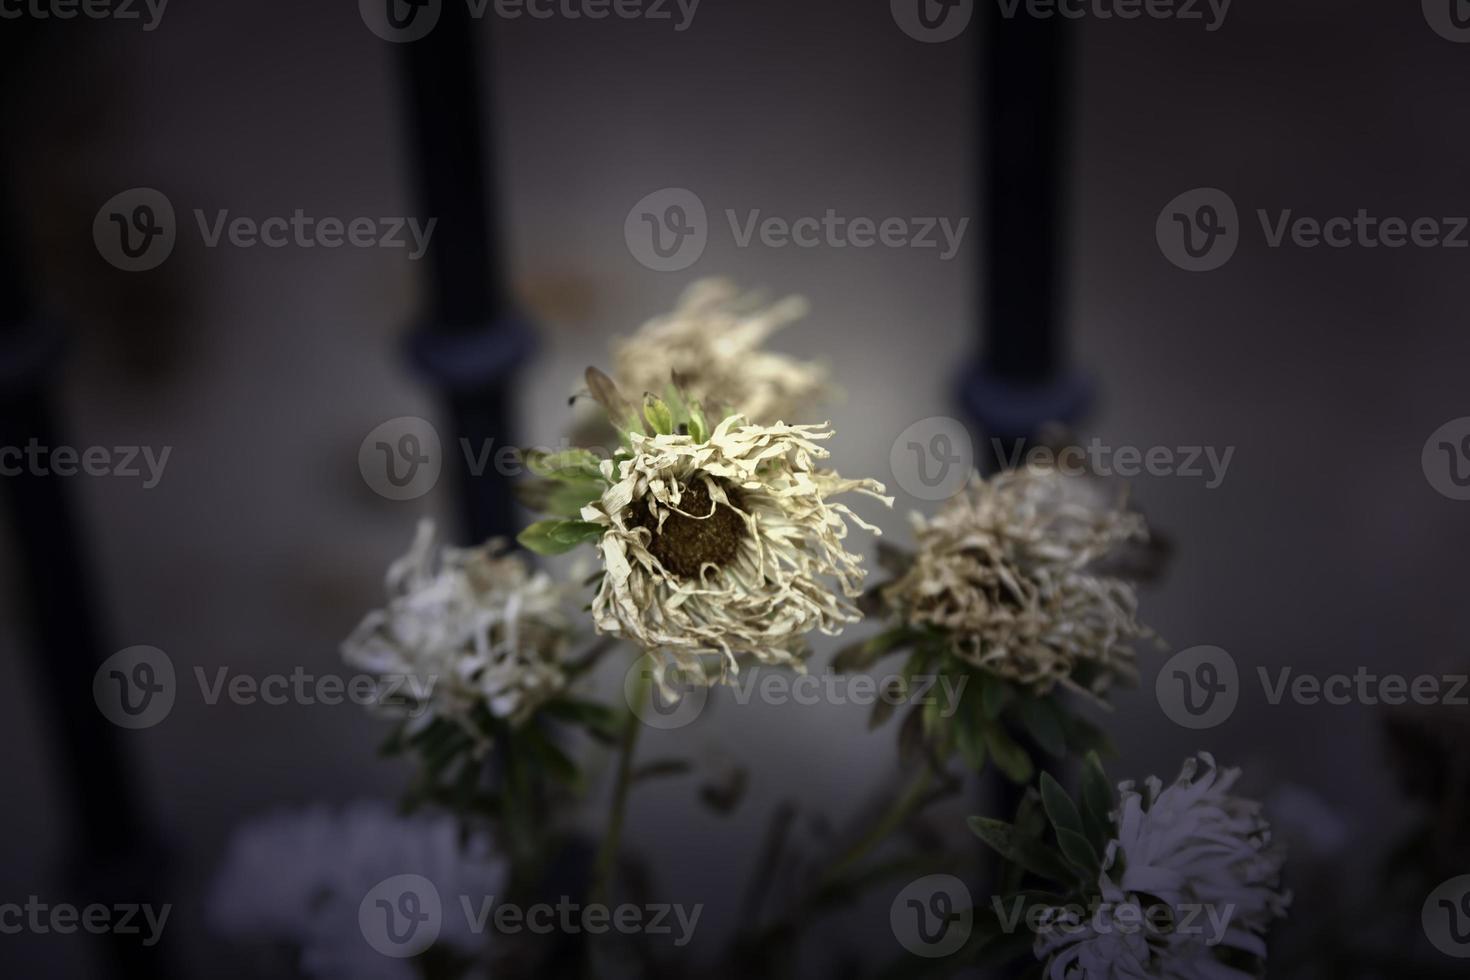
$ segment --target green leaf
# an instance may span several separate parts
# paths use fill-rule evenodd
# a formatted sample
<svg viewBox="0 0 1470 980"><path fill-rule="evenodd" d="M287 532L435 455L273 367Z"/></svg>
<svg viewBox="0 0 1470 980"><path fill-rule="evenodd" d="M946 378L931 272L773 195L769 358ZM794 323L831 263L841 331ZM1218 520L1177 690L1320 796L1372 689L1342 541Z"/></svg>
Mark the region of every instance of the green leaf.
<svg viewBox="0 0 1470 980"><path fill-rule="evenodd" d="M983 730L977 719L969 712L962 712L956 716L954 729L958 749L966 765L971 771L978 772L984 770L986 759L986 748Z"/></svg>
<svg viewBox="0 0 1470 980"><path fill-rule="evenodd" d="M1041 699L1025 698L1020 702L1018 707L1021 725L1040 748L1055 757L1065 757L1067 749L1065 732L1053 701L1049 698Z"/></svg>
<svg viewBox="0 0 1470 980"><path fill-rule="evenodd" d="M666 403L660 398L650 393L645 395L643 413L649 425L656 434L669 435L674 432L674 419L673 414Z"/></svg>
<svg viewBox="0 0 1470 980"><path fill-rule="evenodd" d="M986 717L993 720L998 719L1001 713L1014 696L1014 691L1010 684L1003 680L989 675L985 675L985 682L982 695L982 707Z"/></svg>
<svg viewBox="0 0 1470 980"><path fill-rule="evenodd" d="M1116 807L1112 785L1106 775L1096 752L1089 752L1084 761L1082 772L1081 794L1084 824L1090 841L1100 850L1104 849L1106 841L1111 837L1111 812Z"/></svg>
<svg viewBox="0 0 1470 980"><path fill-rule="evenodd" d="M688 407L689 413L689 434L695 443L704 443L709 439L711 432L701 404L697 401L691 400Z"/></svg>
<svg viewBox="0 0 1470 980"><path fill-rule="evenodd" d="M599 457L588 449L573 448L557 452L549 452L542 450L534 450L526 454L527 467L535 476L564 482L590 480L603 483Z"/></svg>
<svg viewBox="0 0 1470 980"><path fill-rule="evenodd" d="M562 479L537 478L518 482L515 486L516 496L521 503L530 510L566 519L577 519L584 506L600 499L608 484L600 479Z"/></svg>
<svg viewBox="0 0 1470 980"><path fill-rule="evenodd" d="M623 729L623 716L611 707L595 702L564 698L549 702L542 710L546 714L559 720L584 727L593 736L604 742L614 742L621 736Z"/></svg>
<svg viewBox="0 0 1470 980"><path fill-rule="evenodd" d="M564 553L585 542L595 540L601 536L602 527L595 523L577 520L564 520L550 519L534 523L521 532L516 539L526 548L540 555L555 555Z"/></svg>
<svg viewBox="0 0 1470 980"><path fill-rule="evenodd" d="M1058 845L1070 864L1076 869L1084 882L1095 882L1100 872L1101 861L1096 851L1083 835L1071 830L1058 829L1057 833Z"/></svg>
<svg viewBox="0 0 1470 980"><path fill-rule="evenodd" d="M833 659L831 666L834 671L842 673L867 669L880 659L912 642L915 637L914 632L900 625L880 633L868 639L843 647Z"/></svg>
<svg viewBox="0 0 1470 980"><path fill-rule="evenodd" d="M625 433L625 439L627 432L643 432L643 426L635 410L619 390L614 382L606 374L595 368L589 367L586 371L585 378L591 395L605 411L610 422Z"/></svg>
<svg viewBox="0 0 1470 980"><path fill-rule="evenodd" d="M970 817L968 823L971 829L978 837L1005 859L1031 873L1056 882L1069 883L1075 878L1075 874L1059 856L1040 842L1022 836L1009 824L992 818Z"/></svg>
<svg viewBox="0 0 1470 980"><path fill-rule="evenodd" d="M1007 734L999 724L992 722L986 725L984 731L986 744L990 755L1000 770L1015 783L1022 784L1028 783L1034 774L1034 765L1028 753Z"/></svg>
<svg viewBox="0 0 1470 980"><path fill-rule="evenodd" d="M889 680L883 689L884 691L895 692L890 695L880 695L874 705L868 721L868 729L872 731L883 725L894 713L900 700L901 693L894 690L899 686L897 681Z"/></svg>
<svg viewBox="0 0 1470 980"><path fill-rule="evenodd" d="M1114 757L1117 753L1111 738L1106 732L1083 717L1069 712L1062 714L1062 721L1066 734L1067 747L1077 754L1084 754L1094 752L1104 757Z"/></svg>
<svg viewBox="0 0 1470 980"><path fill-rule="evenodd" d="M1083 824L1080 812L1066 791L1050 773L1042 772L1040 779L1040 793L1046 813L1053 826L1059 833L1064 830L1079 834L1083 832Z"/></svg>

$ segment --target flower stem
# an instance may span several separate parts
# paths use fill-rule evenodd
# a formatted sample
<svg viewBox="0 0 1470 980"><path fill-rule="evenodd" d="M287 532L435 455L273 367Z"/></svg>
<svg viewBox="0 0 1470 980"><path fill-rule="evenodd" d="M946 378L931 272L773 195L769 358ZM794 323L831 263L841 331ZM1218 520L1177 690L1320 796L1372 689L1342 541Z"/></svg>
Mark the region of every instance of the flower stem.
<svg viewBox="0 0 1470 980"><path fill-rule="evenodd" d="M620 754L608 825L597 855L589 901L594 904L605 904L613 880L619 852L628 796L631 784L632 766L638 736L644 725L640 713L650 694L650 672L641 670L636 689L630 701L635 707L630 713L623 731L619 747Z"/></svg>
<svg viewBox="0 0 1470 980"><path fill-rule="evenodd" d="M924 802L929 790L933 775L928 766L923 766L904 793L895 799L893 804L863 837L823 874L819 882L819 889L830 887L845 873L857 864L901 826Z"/></svg>

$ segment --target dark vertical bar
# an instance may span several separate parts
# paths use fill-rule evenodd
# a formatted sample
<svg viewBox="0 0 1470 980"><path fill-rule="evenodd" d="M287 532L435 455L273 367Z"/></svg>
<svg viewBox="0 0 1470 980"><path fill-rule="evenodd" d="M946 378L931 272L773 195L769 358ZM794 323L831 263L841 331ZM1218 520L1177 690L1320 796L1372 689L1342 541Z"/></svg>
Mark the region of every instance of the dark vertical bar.
<svg viewBox="0 0 1470 980"><path fill-rule="evenodd" d="M22 586L32 673L40 688L49 736L43 741L54 753L69 811L71 878L82 902L144 902L160 900L161 851L144 824L132 774L120 746L121 732L105 719L92 698L93 675L109 652L104 643L99 601L86 556L85 538L66 478L37 473L9 458L6 467L15 474L0 475L0 493L11 522ZM49 390L62 350L60 330L39 315L32 298L23 250L18 245L18 224L9 206L15 177L0 156L0 302L0 448L52 447L67 445ZM157 980L167 976L160 946L143 948L138 936L111 936L111 976ZM16 50L0 50L6 81L16 78Z"/></svg>
<svg viewBox="0 0 1470 980"><path fill-rule="evenodd" d="M1067 237L1067 195L1073 30L1067 19L1030 17L1022 4L1008 18L999 4L982 4L990 12L984 57L977 74L982 88L979 125L986 161L979 198L987 208L987 241L980 353L961 381L961 398L983 436L982 467L992 473L1019 443L1030 442L1047 422L1074 423L1090 401L1087 386L1071 369L1065 340ZM1021 802L1025 790L991 771L985 806L996 816L1009 820ZM1040 767L1057 772L1043 750L1023 732L1011 731ZM988 869L993 881L998 863ZM1013 975L1003 967L996 976Z"/></svg>
<svg viewBox="0 0 1470 980"><path fill-rule="evenodd" d="M999 4L982 4L989 12L987 42L978 74L982 89L979 123L986 155L979 198L987 208L981 351L961 381L961 398L985 436L1008 441L1031 438L1048 421L1075 421L1089 401L1086 387L1070 370L1065 339L1068 146L1073 27L1064 17L1038 18L1026 15L1024 5L1008 18Z"/></svg>
<svg viewBox="0 0 1470 980"><path fill-rule="evenodd" d="M532 332L512 307L502 255L493 161L494 128L482 139L481 79L476 51L478 25L464 3L444 3L439 23L423 38L403 45L403 65L421 219L438 218L425 259L430 269L430 304L425 320L410 337L411 356L444 396L454 431L445 444L445 466L454 471L461 498L464 534L470 543L496 535L511 537L516 528L515 505L509 480L490 469L478 476L472 473L461 440L477 450L493 438L495 447L510 444L514 424L512 374L531 350Z"/></svg>

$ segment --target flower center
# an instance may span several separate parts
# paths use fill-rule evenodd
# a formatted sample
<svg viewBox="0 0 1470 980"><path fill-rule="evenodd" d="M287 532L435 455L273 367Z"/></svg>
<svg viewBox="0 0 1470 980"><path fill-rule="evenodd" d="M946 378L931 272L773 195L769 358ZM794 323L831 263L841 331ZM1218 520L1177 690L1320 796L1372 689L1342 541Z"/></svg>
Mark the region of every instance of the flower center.
<svg viewBox="0 0 1470 980"><path fill-rule="evenodd" d="M635 508L632 524L649 529L651 536L649 550L667 570L681 577L694 578L707 563L723 568L734 560L747 529L740 513L724 503L714 504L703 479L679 483L681 494L679 508L683 514L671 510L666 514L662 528L658 529L656 518L644 507ZM734 489L721 482L729 500L738 501Z"/></svg>

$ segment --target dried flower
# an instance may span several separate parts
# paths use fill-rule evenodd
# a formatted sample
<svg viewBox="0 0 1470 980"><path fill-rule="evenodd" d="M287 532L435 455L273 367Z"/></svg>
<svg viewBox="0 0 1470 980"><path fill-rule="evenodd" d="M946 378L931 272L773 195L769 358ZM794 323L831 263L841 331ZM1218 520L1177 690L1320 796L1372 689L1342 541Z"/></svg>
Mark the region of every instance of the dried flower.
<svg viewBox="0 0 1470 980"><path fill-rule="evenodd" d="M823 367L762 349L763 342L778 329L806 314L806 301L794 296L764 308L754 295L743 296L727 281L707 278L688 287L674 312L649 320L633 336L614 340L615 377L623 389L636 394L647 392L662 394L675 377L687 396L712 409L724 409L760 424L793 420L821 396L831 392Z"/></svg>
<svg viewBox="0 0 1470 980"><path fill-rule="evenodd" d="M987 480L975 478L967 490L948 501L936 517L912 516L919 550L905 573L883 589L883 597L911 626L937 629L947 635L955 657L1044 694L1056 683L1100 695L1117 677L1135 677L1133 641L1151 634L1136 621L1137 598L1130 583L1100 572L1096 566L1130 541L1148 538L1143 517L1118 507L1098 506L1091 485L1049 469L1030 466L1003 472Z"/></svg>
<svg viewBox="0 0 1470 980"><path fill-rule="evenodd" d="M433 522L422 521L408 554L391 564L387 576L388 605L367 615L341 648L346 662L379 676L382 696L374 699L389 714L410 717L412 729L423 729L436 718L452 720L478 736L473 714L485 705L493 716L519 724L567 685L563 664L571 641L571 627L562 609L563 590L543 572L532 572L519 555L502 553L501 541L470 549L445 548L435 561ZM404 693L421 692L418 703L401 704ZM404 688L404 677L416 680Z"/></svg>
<svg viewBox="0 0 1470 980"><path fill-rule="evenodd" d="M359 905L377 883L396 875L417 874L431 881L442 896L500 894L508 879L506 862L494 856L486 839L476 836L462 841L460 824L451 817L400 817L386 804L364 801L336 811L323 806L273 814L244 825L233 835L224 861L212 884L207 910L212 929L231 939L272 944L286 943L300 950L302 973L314 977L350 977L413 978L419 975L411 961L384 957L364 942L359 923ZM438 942L468 956L480 952L483 940L463 917L445 915Z"/></svg>
<svg viewBox="0 0 1470 980"><path fill-rule="evenodd" d="M1048 909L1036 941L1035 955L1048 963L1047 976L1055 980L1110 980L1114 978L1169 978L1187 980L1251 976L1227 965L1221 953L1239 962L1264 963L1267 952L1263 937L1273 920L1284 915L1291 898L1279 888L1285 853L1274 844L1259 803L1229 794L1240 775L1239 769L1220 770L1211 754L1202 753L1185 761L1180 775L1168 788L1151 776L1140 791L1131 781L1119 783L1119 801L1098 881L1101 905L1109 914L1085 919L1066 907ZM1158 905L1167 909L1175 927L1159 928L1144 914ZM1136 906L1136 914L1120 916L1122 906ZM1123 935L1125 922L1134 924L1133 935Z"/></svg>
<svg viewBox="0 0 1470 980"><path fill-rule="evenodd" d="M828 425L753 425L740 416L728 416L706 435L696 408L693 432L671 429L666 408L657 404L649 416L664 419L654 434L628 432L628 450L600 464L606 490L580 512L582 520L595 534L606 571L591 608L598 631L629 638L649 650L667 653L686 675L705 677L703 657L719 657L718 677L739 671L738 657L748 655L761 663L799 666L807 651L805 635L815 629L832 636L861 616L850 599L859 595L865 574L860 557L844 550L849 518L865 529L880 533L831 497L854 490L891 504L878 481L843 478L814 464L829 454L818 444L833 435Z"/></svg>

